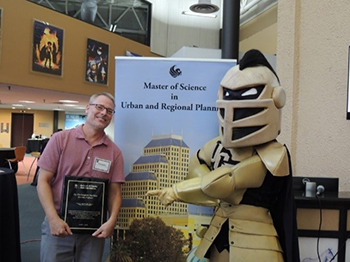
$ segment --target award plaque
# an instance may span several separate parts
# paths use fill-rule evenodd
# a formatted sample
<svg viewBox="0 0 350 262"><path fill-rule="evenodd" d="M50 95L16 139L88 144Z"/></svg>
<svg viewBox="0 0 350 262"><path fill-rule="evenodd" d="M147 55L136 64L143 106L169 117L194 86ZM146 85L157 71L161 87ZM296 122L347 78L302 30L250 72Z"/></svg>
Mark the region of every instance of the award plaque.
<svg viewBox="0 0 350 262"><path fill-rule="evenodd" d="M61 217L70 227L73 233L92 233L98 229L106 220L107 212L107 193L108 179L104 179L87 177L78 177L66 176L63 184L61 208Z"/></svg>

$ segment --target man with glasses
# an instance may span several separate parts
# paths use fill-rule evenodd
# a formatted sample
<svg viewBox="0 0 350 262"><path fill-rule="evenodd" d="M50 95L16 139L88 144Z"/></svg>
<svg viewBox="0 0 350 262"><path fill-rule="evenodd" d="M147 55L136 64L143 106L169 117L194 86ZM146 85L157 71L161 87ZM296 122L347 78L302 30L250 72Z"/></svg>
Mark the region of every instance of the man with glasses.
<svg viewBox="0 0 350 262"><path fill-rule="evenodd" d="M75 128L55 133L51 138L38 163L40 170L37 189L39 198L46 216L42 225L41 254L41 261L49 262L73 261L96 262L102 260L105 239L113 234L121 204L121 183L125 182L122 153L118 147L109 139L104 130L110 123L114 113L115 104L114 97L108 93L99 93L91 96L89 103L86 107L87 118L85 123ZM62 189L66 176L102 179L108 179L108 209L109 215L106 222L101 225L96 231L91 234L72 233L71 228L60 216Z"/></svg>

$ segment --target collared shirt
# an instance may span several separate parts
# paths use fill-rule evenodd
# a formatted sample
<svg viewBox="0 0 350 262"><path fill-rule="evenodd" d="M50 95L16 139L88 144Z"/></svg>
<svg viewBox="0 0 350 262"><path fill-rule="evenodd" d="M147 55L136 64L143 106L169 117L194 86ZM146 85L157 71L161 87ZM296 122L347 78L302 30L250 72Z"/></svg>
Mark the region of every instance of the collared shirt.
<svg viewBox="0 0 350 262"><path fill-rule="evenodd" d="M83 124L75 128L58 132L51 137L47 145L43 154L40 158L38 162L39 167L55 174L51 184L55 208L59 212L60 206L63 180L65 176L91 177L109 179L109 183L124 183L125 181L123 157L121 151L105 134L99 142L92 147L85 138L83 131Z"/></svg>

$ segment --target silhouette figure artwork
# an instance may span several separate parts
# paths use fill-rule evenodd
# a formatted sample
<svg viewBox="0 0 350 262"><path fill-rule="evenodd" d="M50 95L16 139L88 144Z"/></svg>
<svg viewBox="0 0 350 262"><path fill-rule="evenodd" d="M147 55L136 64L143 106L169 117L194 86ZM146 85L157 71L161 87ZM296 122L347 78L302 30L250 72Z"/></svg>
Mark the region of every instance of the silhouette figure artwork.
<svg viewBox="0 0 350 262"><path fill-rule="evenodd" d="M62 75L62 48L63 34L63 30L57 28L37 21L34 21L34 34L33 53L32 70L34 71L53 74L56 75Z"/></svg>

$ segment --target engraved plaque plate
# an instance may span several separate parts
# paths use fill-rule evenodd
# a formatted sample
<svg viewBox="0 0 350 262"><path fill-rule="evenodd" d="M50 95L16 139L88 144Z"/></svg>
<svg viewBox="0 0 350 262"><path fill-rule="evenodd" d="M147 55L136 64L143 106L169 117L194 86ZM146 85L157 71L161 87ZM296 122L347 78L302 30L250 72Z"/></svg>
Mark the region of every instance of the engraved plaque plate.
<svg viewBox="0 0 350 262"><path fill-rule="evenodd" d="M107 212L107 195L108 179L104 179L85 177L78 177L66 176L64 181L62 193L61 214L62 219L68 224L74 233L92 233L98 229L106 220Z"/></svg>

